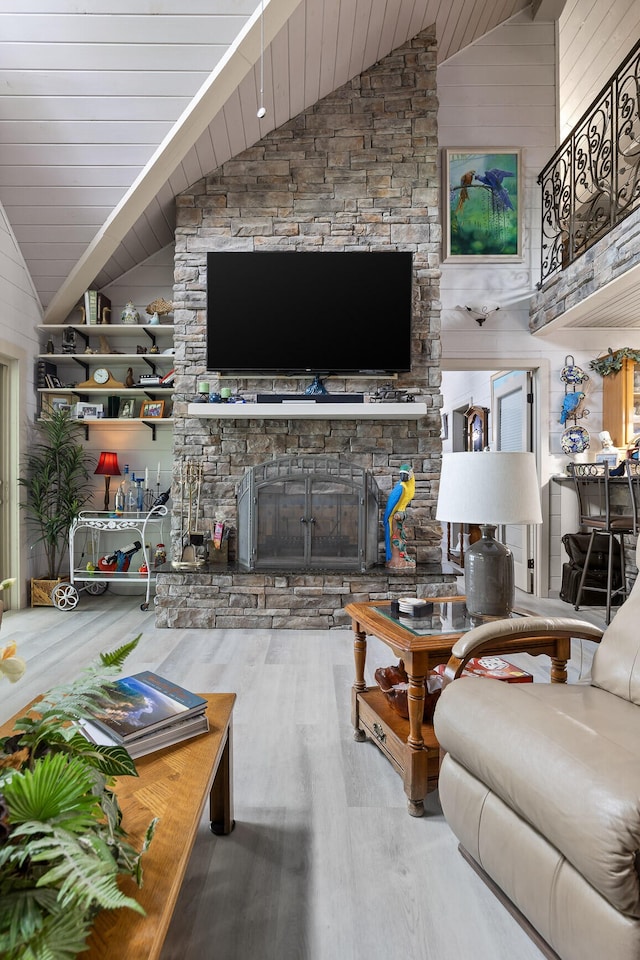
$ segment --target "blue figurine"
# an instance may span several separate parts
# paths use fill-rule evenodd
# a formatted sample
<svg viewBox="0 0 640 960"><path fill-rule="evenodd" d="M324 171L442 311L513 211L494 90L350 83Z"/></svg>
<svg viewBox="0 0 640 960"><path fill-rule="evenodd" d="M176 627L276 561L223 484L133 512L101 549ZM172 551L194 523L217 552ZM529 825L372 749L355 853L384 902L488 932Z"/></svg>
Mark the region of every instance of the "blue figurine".
<svg viewBox="0 0 640 960"><path fill-rule="evenodd" d="M564 425L569 417L570 418L580 403L585 397L584 392L570 392L565 395L559 422Z"/></svg>
<svg viewBox="0 0 640 960"><path fill-rule="evenodd" d="M386 562L390 563L392 559L392 527L395 514L403 514L413 498L415 491L415 480L414 473L411 467L405 464L400 467L400 480L392 489L388 498L384 515L385 549Z"/></svg>

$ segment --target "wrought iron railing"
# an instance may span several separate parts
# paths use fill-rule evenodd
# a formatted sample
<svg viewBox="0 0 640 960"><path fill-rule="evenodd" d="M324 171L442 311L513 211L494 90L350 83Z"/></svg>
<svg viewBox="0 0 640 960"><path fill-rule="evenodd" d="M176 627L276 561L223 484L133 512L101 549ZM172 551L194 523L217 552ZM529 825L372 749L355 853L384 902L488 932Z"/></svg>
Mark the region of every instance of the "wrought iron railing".
<svg viewBox="0 0 640 960"><path fill-rule="evenodd" d="M539 176L538 181L542 187L542 257L540 286L558 271L565 268L606 235L614 227L640 205L640 42L638 42Z"/></svg>

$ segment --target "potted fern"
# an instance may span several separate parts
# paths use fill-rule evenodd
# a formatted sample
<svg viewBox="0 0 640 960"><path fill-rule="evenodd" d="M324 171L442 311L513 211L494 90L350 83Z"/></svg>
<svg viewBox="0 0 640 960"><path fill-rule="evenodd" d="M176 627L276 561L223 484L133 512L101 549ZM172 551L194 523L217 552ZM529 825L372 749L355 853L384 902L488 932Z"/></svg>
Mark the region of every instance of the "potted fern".
<svg viewBox="0 0 640 960"><path fill-rule="evenodd" d="M31 605L51 605L51 591L62 578L62 572L68 549L69 532L74 521L91 496L88 467L92 460L79 440L79 432L83 428L64 410L54 410L51 415L37 423L38 436L34 438L24 459L25 474L17 481L27 491L23 504L29 525L36 533L34 544L42 543L47 568L42 576L31 580Z"/></svg>
<svg viewBox="0 0 640 960"><path fill-rule="evenodd" d="M120 873L142 882L141 858L151 840L156 821L150 822L141 851L136 851L128 842L112 780L119 775L136 775L135 765L124 748L92 745L79 731L78 719L90 715L93 697L108 695L109 685L139 638L111 653L101 655L99 663L84 671L76 681L53 689L15 724L15 732L0 741L0 956L11 960L70 960L83 950L97 911L124 907L143 912L136 900L123 894L117 883Z"/></svg>

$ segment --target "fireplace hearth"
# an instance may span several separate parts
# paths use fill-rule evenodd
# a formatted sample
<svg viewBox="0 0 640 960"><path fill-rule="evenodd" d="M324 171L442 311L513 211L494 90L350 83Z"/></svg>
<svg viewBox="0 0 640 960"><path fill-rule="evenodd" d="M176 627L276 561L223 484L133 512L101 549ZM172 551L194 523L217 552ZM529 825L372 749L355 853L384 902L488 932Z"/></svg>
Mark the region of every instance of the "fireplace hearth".
<svg viewBox="0 0 640 960"><path fill-rule="evenodd" d="M341 458L305 455L278 458L258 465L248 470L238 488L238 565L248 571L286 569L290 571L321 570L346 570L363 572L378 563L379 521L379 489L371 473Z"/></svg>

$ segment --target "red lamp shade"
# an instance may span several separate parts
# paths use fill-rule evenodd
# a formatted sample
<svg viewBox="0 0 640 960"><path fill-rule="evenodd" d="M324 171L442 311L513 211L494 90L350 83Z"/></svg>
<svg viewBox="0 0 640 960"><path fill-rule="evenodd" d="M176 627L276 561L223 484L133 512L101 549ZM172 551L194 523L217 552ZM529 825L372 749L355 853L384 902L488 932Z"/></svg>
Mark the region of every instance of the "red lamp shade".
<svg viewBox="0 0 640 960"><path fill-rule="evenodd" d="M118 462L117 452L101 452L100 454L99 461L95 470L95 474L100 475L109 476L120 475L121 473Z"/></svg>
<svg viewBox="0 0 640 960"><path fill-rule="evenodd" d="M109 508L109 495L110 477L121 474L118 462L117 453L113 452L101 452L97 466L94 473L105 477L105 486L104 509L107 512Z"/></svg>

